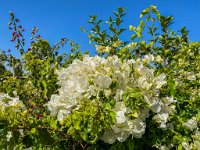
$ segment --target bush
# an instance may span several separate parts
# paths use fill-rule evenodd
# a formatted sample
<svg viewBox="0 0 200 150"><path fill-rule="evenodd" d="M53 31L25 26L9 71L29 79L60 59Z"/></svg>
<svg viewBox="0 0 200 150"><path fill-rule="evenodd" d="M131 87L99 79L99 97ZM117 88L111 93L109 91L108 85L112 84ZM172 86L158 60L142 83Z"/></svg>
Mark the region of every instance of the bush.
<svg viewBox="0 0 200 150"><path fill-rule="evenodd" d="M0 86L0 149L86 149L90 150L97 149L108 149L112 150L123 149L135 150L144 149L174 149L199 150L200 146L200 72L200 43L188 41L188 30L184 27L178 33L169 28L173 20L173 16L161 16L155 5L150 7L142 11L140 17L141 19L138 26L129 25L129 30L133 33L129 41L121 41L120 36L126 29L120 27L125 13L123 8L119 7L117 11L114 11L114 17L110 17L105 23L108 25L108 29L102 29L102 20L98 20L97 16L91 16L89 22L93 26L89 30L81 28L88 36L91 44L96 47L97 56L91 56L88 52L82 53L79 45L71 41L66 38L62 38L57 44L52 45L38 34L38 28L34 27L32 31L32 41L28 50L24 49L25 40L23 36L24 29L19 24L20 22L11 11L10 16L9 29L13 32L11 41L15 43L16 49L20 51L21 57L17 58L8 52L2 51L0 54L0 75L1 79ZM71 49L69 54L59 54L58 49L69 41ZM9 71L5 65L9 65L12 71ZM150 34L150 39L144 36Z"/></svg>

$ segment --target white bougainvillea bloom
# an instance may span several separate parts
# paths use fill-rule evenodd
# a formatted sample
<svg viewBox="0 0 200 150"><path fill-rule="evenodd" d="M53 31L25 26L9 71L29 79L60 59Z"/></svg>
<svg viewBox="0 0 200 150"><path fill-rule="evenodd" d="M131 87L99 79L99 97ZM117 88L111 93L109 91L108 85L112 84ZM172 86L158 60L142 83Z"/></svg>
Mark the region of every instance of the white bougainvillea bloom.
<svg viewBox="0 0 200 150"><path fill-rule="evenodd" d="M165 129L167 126L167 124L166 124L168 120L169 116L169 114L167 113L159 113L153 117L153 121L154 120L158 123L160 123L160 126L158 127Z"/></svg>
<svg viewBox="0 0 200 150"><path fill-rule="evenodd" d="M98 75L94 78L93 83L96 84L98 88L103 89L108 89L110 86L112 82L111 78L108 76L107 76Z"/></svg>
<svg viewBox="0 0 200 150"><path fill-rule="evenodd" d="M136 138L141 138L142 136L145 132L146 124L140 119L134 119L133 122L133 126L131 132L132 136Z"/></svg>
<svg viewBox="0 0 200 150"><path fill-rule="evenodd" d="M187 79L191 81L196 80L196 77L194 73L192 72L186 72Z"/></svg>
<svg viewBox="0 0 200 150"><path fill-rule="evenodd" d="M11 139L13 135L12 136L12 132L8 131L6 137L7 141L11 141L9 140Z"/></svg>
<svg viewBox="0 0 200 150"><path fill-rule="evenodd" d="M118 124L123 123L127 120L125 114L126 113L127 113L131 111L129 108L127 108L123 102L117 102L115 106L115 109L113 109L116 113L116 121Z"/></svg>
<svg viewBox="0 0 200 150"><path fill-rule="evenodd" d="M161 88L163 85L167 83L164 79L166 78L166 75L163 73L157 77L153 79L153 83L155 84L157 89Z"/></svg>
<svg viewBox="0 0 200 150"><path fill-rule="evenodd" d="M117 137L116 138L116 133L111 129L105 129L104 134L101 138L101 140L102 140L107 143L112 144L116 141Z"/></svg>
<svg viewBox="0 0 200 150"><path fill-rule="evenodd" d="M156 62L161 63L163 63L164 60L163 59L159 54L157 57L156 55L156 60L155 58Z"/></svg>
<svg viewBox="0 0 200 150"><path fill-rule="evenodd" d="M200 150L200 132L198 128L192 136L193 142L194 143L189 144L194 148L192 149L199 150Z"/></svg>
<svg viewBox="0 0 200 150"><path fill-rule="evenodd" d="M160 144L152 146L155 147L160 150L170 150L175 146L173 144L165 145L161 145Z"/></svg>
<svg viewBox="0 0 200 150"><path fill-rule="evenodd" d="M194 145L193 143L195 149L200 150L200 141L194 141Z"/></svg>
<svg viewBox="0 0 200 150"><path fill-rule="evenodd" d="M106 58L102 58L98 56L92 57L85 55L81 61L77 59L67 68L63 68L57 71L59 83L62 87L58 90L59 94L52 95L51 99L46 105L51 112L51 115L57 117L58 121L62 121L70 114L75 110L79 109L80 104L82 100L89 99L95 101L101 99L102 96L115 101L112 111L116 113L116 123L110 126L110 128L106 129L101 139L105 142L112 144L117 140L121 142L125 141L130 136L137 138L141 138L145 131L146 125L145 120L149 115L149 111L151 110L159 114L162 121L166 123L168 117L170 113L166 112L165 114L161 113L168 104L165 106L159 98L159 89L166 83L165 78L165 73L158 76L154 76L154 70L149 68L144 65L142 60L139 59L135 61L133 59L121 61L117 56L114 56ZM136 118L132 118L128 115L132 113L131 107L125 105L123 101L123 94L128 88L134 88L139 89L144 98L148 106L144 105L139 105ZM150 54L144 58L153 61L153 58Z"/></svg>
<svg viewBox="0 0 200 150"><path fill-rule="evenodd" d="M192 118L191 120L190 118L187 122L183 123L183 127L184 126L192 131L197 128L197 122L198 124L197 120Z"/></svg>
<svg viewBox="0 0 200 150"><path fill-rule="evenodd" d="M16 108L13 110L18 111L24 109L25 109L25 105L19 100L19 97L10 97L8 94L0 93L0 106L1 110L4 110L4 108L11 106Z"/></svg>
<svg viewBox="0 0 200 150"><path fill-rule="evenodd" d="M185 150L191 150L192 149L192 145L191 145L187 142L183 141L185 142L182 142L182 146L184 149Z"/></svg>
<svg viewBox="0 0 200 150"><path fill-rule="evenodd" d="M154 116L153 119L154 120L158 123L160 123L160 128L161 128L165 129L167 126L167 124L166 124L170 115L174 114L176 110L175 108L176 108L174 104L177 101L172 98L174 97L163 97L165 98L161 98L157 103L157 104L152 106L151 109L154 112L158 114Z"/></svg>
<svg viewBox="0 0 200 150"><path fill-rule="evenodd" d="M148 62L153 61L154 61L154 56L151 54L147 54L149 55L145 55L143 60Z"/></svg>
<svg viewBox="0 0 200 150"><path fill-rule="evenodd" d="M114 109L112 110L116 112L116 124L111 126L112 131L113 129L113 134L115 134L115 139L121 142L125 141L130 135L131 135L136 138L141 138L142 136L145 132L145 124L141 119L137 119L131 120L126 114L130 113L131 112L130 108L127 108L123 102L117 102ZM113 140L112 139L113 143L115 142L114 138Z"/></svg>

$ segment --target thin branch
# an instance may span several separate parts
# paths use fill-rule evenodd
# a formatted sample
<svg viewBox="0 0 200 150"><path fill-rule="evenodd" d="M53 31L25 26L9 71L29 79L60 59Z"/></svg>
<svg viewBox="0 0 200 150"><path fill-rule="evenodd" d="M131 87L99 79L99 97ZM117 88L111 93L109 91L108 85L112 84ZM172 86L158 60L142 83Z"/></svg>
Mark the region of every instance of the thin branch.
<svg viewBox="0 0 200 150"><path fill-rule="evenodd" d="M16 77L11 76L9 77L4 77L0 78L0 81L7 80L11 78L24 79L28 79L28 77L22 77L14 76Z"/></svg>

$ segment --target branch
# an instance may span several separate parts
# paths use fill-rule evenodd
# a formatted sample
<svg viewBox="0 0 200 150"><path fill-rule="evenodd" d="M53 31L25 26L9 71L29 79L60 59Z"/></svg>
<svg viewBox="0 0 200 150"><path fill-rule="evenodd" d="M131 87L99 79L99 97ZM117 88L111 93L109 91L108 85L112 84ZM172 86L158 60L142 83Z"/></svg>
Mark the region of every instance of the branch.
<svg viewBox="0 0 200 150"><path fill-rule="evenodd" d="M16 79L16 78L19 79L27 79L29 77L20 77L14 76L16 77L9 76L11 77L4 77L0 78L0 81L3 81L11 78Z"/></svg>

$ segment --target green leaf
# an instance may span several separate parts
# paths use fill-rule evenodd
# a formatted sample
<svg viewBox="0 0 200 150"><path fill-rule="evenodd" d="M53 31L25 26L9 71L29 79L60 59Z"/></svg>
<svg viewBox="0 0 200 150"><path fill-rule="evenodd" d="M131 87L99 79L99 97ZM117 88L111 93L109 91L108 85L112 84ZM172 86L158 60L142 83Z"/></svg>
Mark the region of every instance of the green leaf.
<svg viewBox="0 0 200 150"><path fill-rule="evenodd" d="M98 149L98 145L92 145L88 147L87 150L97 150Z"/></svg>
<svg viewBox="0 0 200 150"><path fill-rule="evenodd" d="M37 130L35 129L37 128L32 128L30 132L31 134L35 134Z"/></svg>
<svg viewBox="0 0 200 150"><path fill-rule="evenodd" d="M118 18L119 14L119 13L115 11L113 12Z"/></svg>
<svg viewBox="0 0 200 150"><path fill-rule="evenodd" d="M156 10L157 6L152 5L149 7L153 10Z"/></svg>
<svg viewBox="0 0 200 150"><path fill-rule="evenodd" d="M123 28L119 30L118 35L120 35L123 31L127 30Z"/></svg>
<svg viewBox="0 0 200 150"><path fill-rule="evenodd" d="M182 145L180 143L178 146L178 150L182 150Z"/></svg>
<svg viewBox="0 0 200 150"><path fill-rule="evenodd" d="M22 49L20 49L21 56L22 55L24 54L24 50Z"/></svg>
<svg viewBox="0 0 200 150"><path fill-rule="evenodd" d="M135 142L132 141L128 142L127 146L128 144L128 149L130 150L134 150L134 143Z"/></svg>
<svg viewBox="0 0 200 150"><path fill-rule="evenodd" d="M74 128L77 130L81 130L81 122L80 121L76 121L74 124Z"/></svg>
<svg viewBox="0 0 200 150"><path fill-rule="evenodd" d="M140 18L141 18L148 13L149 13L150 9L148 8L144 10L143 10L141 14L140 13Z"/></svg>
<svg viewBox="0 0 200 150"><path fill-rule="evenodd" d="M135 34L133 34L130 39L133 40L138 36Z"/></svg>
<svg viewBox="0 0 200 150"><path fill-rule="evenodd" d="M170 94L172 97L174 94L176 89L176 85L174 80L173 79L169 79L168 82L168 83Z"/></svg>
<svg viewBox="0 0 200 150"><path fill-rule="evenodd" d="M56 129L57 127L57 120L51 120L50 125L51 128Z"/></svg>
<svg viewBox="0 0 200 150"><path fill-rule="evenodd" d="M120 18L116 18L116 25L119 26L121 22Z"/></svg>
<svg viewBox="0 0 200 150"><path fill-rule="evenodd" d="M137 37L140 38L142 37L143 28L144 24L144 22L145 21L141 20L140 23L135 30Z"/></svg>
<svg viewBox="0 0 200 150"><path fill-rule="evenodd" d="M87 141L87 139L88 137L86 132L81 132L80 134L83 140L86 141Z"/></svg>
<svg viewBox="0 0 200 150"><path fill-rule="evenodd" d="M47 84L45 80L44 81L43 79L42 84L45 89L47 88Z"/></svg>
<svg viewBox="0 0 200 150"><path fill-rule="evenodd" d="M75 130L72 126L68 129L67 134L74 135L75 131Z"/></svg>
<svg viewBox="0 0 200 150"><path fill-rule="evenodd" d="M119 13L123 13L124 12L124 8L123 7L119 7L118 9Z"/></svg>
<svg viewBox="0 0 200 150"><path fill-rule="evenodd" d="M135 31L136 29L137 28L132 25L130 25L129 28L130 31Z"/></svg>

